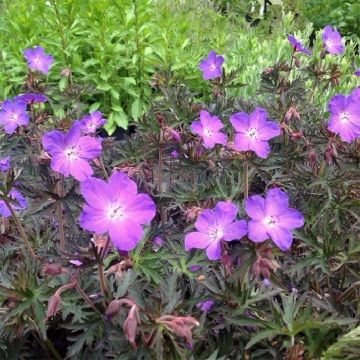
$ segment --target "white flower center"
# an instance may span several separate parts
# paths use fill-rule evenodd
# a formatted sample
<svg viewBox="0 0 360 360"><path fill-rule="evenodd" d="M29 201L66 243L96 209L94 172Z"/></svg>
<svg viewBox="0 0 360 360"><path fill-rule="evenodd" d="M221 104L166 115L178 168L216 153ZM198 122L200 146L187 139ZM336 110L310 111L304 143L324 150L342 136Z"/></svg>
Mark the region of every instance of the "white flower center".
<svg viewBox="0 0 360 360"><path fill-rule="evenodd" d="M118 221L124 219L125 215L124 206L120 203L113 203L108 207L107 211L107 215L110 220L113 220Z"/></svg>
<svg viewBox="0 0 360 360"><path fill-rule="evenodd" d="M78 153L78 152L75 146L68 147L70 148L65 149L64 153L67 158L71 161L73 161L79 158Z"/></svg>
<svg viewBox="0 0 360 360"><path fill-rule="evenodd" d="M256 140L259 134L259 130L256 128L251 128L247 130L246 135L250 140Z"/></svg>
<svg viewBox="0 0 360 360"><path fill-rule="evenodd" d="M9 117L9 121L12 122L17 122L19 118L18 114L14 113L10 113Z"/></svg>
<svg viewBox="0 0 360 360"><path fill-rule="evenodd" d="M276 227L277 225L277 217L272 215L273 216L266 216L263 220L263 224L268 227Z"/></svg>
<svg viewBox="0 0 360 360"><path fill-rule="evenodd" d="M205 127L203 130L203 133L205 137L211 137L213 135L214 131L211 129Z"/></svg>
<svg viewBox="0 0 360 360"><path fill-rule="evenodd" d="M210 230L208 234L211 240L212 239L213 241L217 241L222 239L224 235L224 233L223 229L217 227L217 228Z"/></svg>
<svg viewBox="0 0 360 360"><path fill-rule="evenodd" d="M35 57L34 60L35 64L40 64L41 60L39 57Z"/></svg>
<svg viewBox="0 0 360 360"><path fill-rule="evenodd" d="M216 64L214 63L213 62L210 66L210 70L212 71L216 70Z"/></svg>
<svg viewBox="0 0 360 360"><path fill-rule="evenodd" d="M340 122L345 123L347 123L349 120L349 114L345 112L344 112L340 114L339 119L340 117Z"/></svg>

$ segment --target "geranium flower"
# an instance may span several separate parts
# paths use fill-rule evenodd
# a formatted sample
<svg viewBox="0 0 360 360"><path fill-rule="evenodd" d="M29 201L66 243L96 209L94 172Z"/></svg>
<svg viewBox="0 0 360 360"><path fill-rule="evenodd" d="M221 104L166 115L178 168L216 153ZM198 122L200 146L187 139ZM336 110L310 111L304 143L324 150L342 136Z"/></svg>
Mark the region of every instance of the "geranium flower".
<svg viewBox="0 0 360 360"><path fill-rule="evenodd" d="M11 204L12 208L16 211L22 210L26 208L27 208L28 204L26 200L22 194L16 189L12 189L9 193L9 197L16 201L15 202ZM0 215L5 218L11 217L11 213L6 204L4 200L0 200Z"/></svg>
<svg viewBox="0 0 360 360"><path fill-rule="evenodd" d="M220 144L225 145L227 140L227 136L220 131L224 126L220 120L217 116L211 116L207 111L201 110L200 113L200 121L194 121L191 125L191 130L194 134L198 135L202 138L204 146L209 149L213 148L216 144Z"/></svg>
<svg viewBox="0 0 360 360"><path fill-rule="evenodd" d="M248 198L245 203L245 211L251 219L248 223L248 235L249 239L255 242L262 242L270 238L271 238L278 247L284 251L290 249L293 239L292 230L304 226L304 218L302 214L295 209L289 208L289 201L288 196L285 192L278 188L273 188L268 191L265 199L259 195L255 195Z"/></svg>
<svg viewBox="0 0 360 360"><path fill-rule="evenodd" d="M149 195L138 193L137 185L124 173L118 171L113 173L107 182L98 178L90 178L81 184L81 192L86 202L80 217L80 224L86 230L101 234L108 233L113 244L120 250L128 251L134 248L142 238L144 231L142 225L149 224L154 217L156 212L156 207L154 202Z"/></svg>
<svg viewBox="0 0 360 360"><path fill-rule="evenodd" d="M94 111L96 112L93 112L89 115L85 116L80 122L81 122L81 127L84 133L87 134L91 134L95 133L97 129L101 127L106 123L106 119L104 119L102 113L98 111Z"/></svg>
<svg viewBox="0 0 360 360"><path fill-rule="evenodd" d="M67 176L71 175L78 180L82 181L89 177L94 173L88 162L101 154L101 141L96 138L88 136L81 136L81 130L80 125L76 124L65 134L59 131L52 131L45 134L42 139L42 143L45 150L47 152L51 155L51 168L67 177Z"/></svg>
<svg viewBox="0 0 360 360"><path fill-rule="evenodd" d="M295 52L301 52L307 55L311 55L312 54L310 50L307 48L303 46L303 44L292 35L289 35L288 38L288 40L293 47Z"/></svg>
<svg viewBox="0 0 360 360"><path fill-rule="evenodd" d="M212 308L214 306L215 302L214 300L206 300L208 301L203 301L197 304L196 307L200 309L201 311L205 312L209 312Z"/></svg>
<svg viewBox="0 0 360 360"><path fill-rule="evenodd" d="M218 56L216 52L215 51L211 51L208 56L208 57L202 60L199 65L199 69L203 72L203 79L206 80L214 79L222 76L222 70L223 72L222 66L224 62L224 60L223 56Z"/></svg>
<svg viewBox="0 0 360 360"><path fill-rule="evenodd" d="M267 114L266 110L258 107L249 116L247 113L241 112L235 114L230 117L230 121L237 132L234 141L234 146L237 151L247 151L251 150L255 152L258 157L265 158L269 155L270 151L268 140L280 135L281 129L279 125L275 122L267 121Z"/></svg>
<svg viewBox="0 0 360 360"><path fill-rule="evenodd" d="M48 100L46 96L40 93L29 93L21 95L15 97L15 100L19 102L23 102L27 104L27 105L31 105L35 103L43 103L47 101Z"/></svg>
<svg viewBox="0 0 360 360"><path fill-rule="evenodd" d="M27 125L30 120L29 116L27 113L27 107L25 103L14 101L7 100L3 102L1 111L0 112L0 122L4 127L6 134L10 134L14 133L17 128L22 125Z"/></svg>
<svg viewBox="0 0 360 360"><path fill-rule="evenodd" d="M340 33L329 25L328 25L324 28L323 32L322 37L324 44L325 47L328 53L332 55L339 55L343 53L345 48L344 47L342 39Z"/></svg>
<svg viewBox="0 0 360 360"><path fill-rule="evenodd" d="M11 166L10 161L10 156L8 156L0 160L0 172L5 172L9 170Z"/></svg>
<svg viewBox="0 0 360 360"><path fill-rule="evenodd" d="M354 73L355 76L360 77L360 70L356 70Z"/></svg>
<svg viewBox="0 0 360 360"><path fill-rule="evenodd" d="M185 236L185 250L188 251L193 248L202 249L206 249L206 254L210 260L215 260L220 258L221 254L221 241L231 241L241 239L247 232L247 225L245 220L235 220L239 209L233 203L221 201L217 203L214 209L205 209L199 216L195 224L196 231L190 233Z"/></svg>
<svg viewBox="0 0 360 360"><path fill-rule="evenodd" d="M357 139L360 135L360 103L358 97L358 92L359 92L356 88L350 96L346 96L342 94L336 95L330 100L328 107L330 114L330 118L328 124L328 129L334 133L338 134L342 140L349 143Z"/></svg>
<svg viewBox="0 0 360 360"><path fill-rule="evenodd" d="M53 63L54 59L51 55L46 54L44 48L43 48L39 46L35 46L37 47L25 49L23 53L27 61L28 67L33 70L36 70L42 73L46 74L50 71L49 70Z"/></svg>

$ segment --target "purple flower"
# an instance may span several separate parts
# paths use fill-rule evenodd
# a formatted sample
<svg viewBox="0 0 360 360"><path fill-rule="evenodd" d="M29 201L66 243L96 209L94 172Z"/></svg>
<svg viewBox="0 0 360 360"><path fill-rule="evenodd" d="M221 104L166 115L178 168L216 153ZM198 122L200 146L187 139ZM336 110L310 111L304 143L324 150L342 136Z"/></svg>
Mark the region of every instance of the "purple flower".
<svg viewBox="0 0 360 360"><path fill-rule="evenodd" d="M91 134L95 133L97 129L104 125L106 123L106 119L104 119L102 113L98 111L94 111L96 112L93 112L89 115L85 116L81 121L81 127L82 129L85 134Z"/></svg>
<svg viewBox="0 0 360 360"><path fill-rule="evenodd" d="M343 53L344 51L344 47L343 43L342 38L339 32L330 26L328 25L324 28L323 32L322 37L324 44L324 45L329 54L334 55L339 55Z"/></svg>
<svg viewBox="0 0 360 360"><path fill-rule="evenodd" d="M271 285L271 281L269 279L265 278L263 281L263 285L266 287L272 286Z"/></svg>
<svg viewBox="0 0 360 360"><path fill-rule="evenodd" d="M85 229L100 234L109 233L110 238L114 245L120 250L128 251L134 248L142 238L144 233L142 225L149 224L154 217L156 212L156 207L154 202L149 195L138 193L137 185L124 173L118 171L113 173L107 182L97 178L91 178L81 183L81 193L85 199L86 203L83 208L80 218L80 224Z"/></svg>
<svg viewBox="0 0 360 360"><path fill-rule="evenodd" d="M300 212L295 209L289 208L289 201L288 196L285 192L278 188L273 188L268 191L265 199L258 195L252 196L245 201L245 212L253 219L248 222L248 235L249 239L255 242L262 242L270 238L271 238L278 247L283 251L288 250L291 246L293 237L291 232L295 228L302 227L304 223L304 218Z"/></svg>
<svg viewBox="0 0 360 360"><path fill-rule="evenodd" d="M197 265L190 265L188 268L188 270L192 272L196 272L200 270L202 267L203 266Z"/></svg>
<svg viewBox="0 0 360 360"><path fill-rule="evenodd" d="M12 208L16 211L18 211L27 208L28 204L26 200L23 196L18 190L14 189L12 189L9 193L9 197L16 201L14 202L16 203L11 203ZM5 218L12 216L10 211L6 205L4 200L0 200L0 215Z"/></svg>
<svg viewBox="0 0 360 360"><path fill-rule="evenodd" d="M84 263L79 260L69 260L70 263L78 267L82 265Z"/></svg>
<svg viewBox="0 0 360 360"><path fill-rule="evenodd" d="M360 70L356 70L354 73L355 76L360 77Z"/></svg>
<svg viewBox="0 0 360 360"><path fill-rule="evenodd" d="M19 102L23 102L27 104L27 105L31 105L35 103L43 103L47 101L48 100L46 96L40 93L29 93L21 95L15 97L15 100Z"/></svg>
<svg viewBox="0 0 360 360"><path fill-rule="evenodd" d="M224 60L223 56L218 56L216 52L215 51L211 51L208 56L208 57L202 60L199 65L199 69L203 72L203 79L206 80L214 79L222 76L222 66L224 62Z"/></svg>
<svg viewBox="0 0 360 360"><path fill-rule="evenodd" d="M171 157L175 159L179 158L179 153L175 150L173 150L170 155Z"/></svg>
<svg viewBox="0 0 360 360"><path fill-rule="evenodd" d="M210 260L215 260L220 258L221 254L221 242L222 240L226 241L239 240L247 233L247 225L245 220L235 221L238 212L238 208L233 203L221 201L217 203L214 209L205 209L199 216L195 224L196 231L190 233L185 236L185 250L188 251L193 248L202 249L206 249L206 254Z"/></svg>
<svg viewBox="0 0 360 360"><path fill-rule="evenodd" d="M295 52L301 52L307 55L311 55L311 51L307 48L303 46L301 42L294 37L293 35L289 35L288 38L288 40L293 47Z"/></svg>
<svg viewBox="0 0 360 360"><path fill-rule="evenodd" d="M44 134L42 141L45 151L51 155L51 168L65 176L71 175L78 180L82 181L89 177L94 173L88 161L93 159L100 155L101 151L101 140L88 136L81 136L81 130L79 125L76 124L65 134L59 131L52 131Z"/></svg>
<svg viewBox="0 0 360 360"><path fill-rule="evenodd" d="M224 127L224 126L220 120L217 116L211 116L207 111L201 110L200 113L200 121L194 121L191 125L191 130L194 134L198 135L202 138L204 146L208 149L213 148L216 144L220 144L225 145L227 141L227 136L223 133L219 131Z"/></svg>
<svg viewBox="0 0 360 360"><path fill-rule="evenodd" d="M29 123L30 119L26 111L27 107L25 103L14 101L7 100L3 102L1 111L0 112L0 122L4 127L6 134L10 134L14 133L18 126L25 125Z"/></svg>
<svg viewBox="0 0 360 360"><path fill-rule="evenodd" d="M249 116L247 113L241 112L235 114L230 117L230 121L237 132L234 141L234 146L237 151L247 151L251 150L255 152L258 157L265 158L269 155L270 151L268 140L280 135L281 129L279 125L275 122L267 121L267 114L266 110L258 107Z"/></svg>
<svg viewBox="0 0 360 360"><path fill-rule="evenodd" d="M328 107L330 113L330 117L328 125L328 129L334 133L338 134L342 140L349 143L351 142L360 136L360 103L358 97L358 92L359 92L356 88L351 95L347 96L340 94L333 97L330 101Z"/></svg>
<svg viewBox="0 0 360 360"><path fill-rule="evenodd" d="M0 172L5 172L9 170L11 166L10 161L10 156L8 156L0 160Z"/></svg>
<svg viewBox="0 0 360 360"><path fill-rule="evenodd" d="M46 74L50 71L49 70L53 63L54 59L51 55L47 55L45 52L44 48L43 48L39 46L35 46L37 47L25 49L23 53L27 61L28 67L33 70L36 70L45 74Z"/></svg>
<svg viewBox="0 0 360 360"><path fill-rule="evenodd" d="M197 304L196 307L200 309L201 311L205 312L209 312L215 303L213 300L206 300L208 301L204 301Z"/></svg>

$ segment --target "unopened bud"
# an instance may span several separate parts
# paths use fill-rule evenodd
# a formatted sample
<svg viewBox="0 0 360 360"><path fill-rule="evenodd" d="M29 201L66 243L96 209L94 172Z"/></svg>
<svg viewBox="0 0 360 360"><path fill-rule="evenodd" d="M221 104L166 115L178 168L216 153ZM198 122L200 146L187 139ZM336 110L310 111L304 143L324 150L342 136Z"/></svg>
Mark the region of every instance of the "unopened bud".
<svg viewBox="0 0 360 360"><path fill-rule="evenodd" d="M61 299L60 295L56 292L54 295L49 298L48 302L48 306L46 316L46 320L47 320L56 314L59 308L60 302L61 304Z"/></svg>
<svg viewBox="0 0 360 360"><path fill-rule="evenodd" d="M55 276L60 274L64 271L63 270L60 264L50 263L49 264L45 264L43 268L43 273L46 275Z"/></svg>

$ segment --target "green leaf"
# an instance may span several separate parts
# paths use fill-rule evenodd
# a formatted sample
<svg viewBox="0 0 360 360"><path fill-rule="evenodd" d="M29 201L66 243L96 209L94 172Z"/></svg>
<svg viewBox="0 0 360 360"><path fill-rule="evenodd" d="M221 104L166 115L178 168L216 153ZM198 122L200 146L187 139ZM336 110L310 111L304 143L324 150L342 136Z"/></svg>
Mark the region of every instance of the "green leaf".
<svg viewBox="0 0 360 360"><path fill-rule="evenodd" d="M131 114L134 120L138 120L139 118L143 113L143 104L141 99L139 98L138 98L132 103L131 110Z"/></svg>

